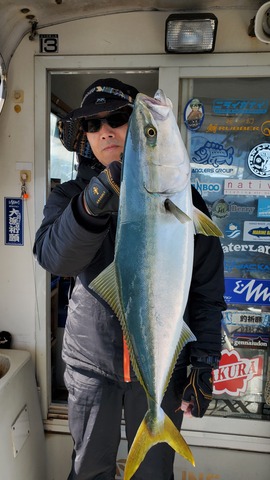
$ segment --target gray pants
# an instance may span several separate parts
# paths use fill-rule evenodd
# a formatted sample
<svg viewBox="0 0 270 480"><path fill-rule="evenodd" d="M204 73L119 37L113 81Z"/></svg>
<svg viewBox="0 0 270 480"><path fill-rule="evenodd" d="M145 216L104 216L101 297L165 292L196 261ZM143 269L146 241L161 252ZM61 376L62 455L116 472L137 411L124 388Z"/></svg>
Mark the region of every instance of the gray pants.
<svg viewBox="0 0 270 480"><path fill-rule="evenodd" d="M69 394L68 403L69 425L74 444L72 459L72 467L68 480L114 480L116 472L116 459L120 438L120 431L122 412L124 412L128 450L147 409L146 395L139 382L126 383L122 382L116 382L95 373L71 368L67 366L65 373L65 381ZM165 442L151 448L131 480L173 480L173 465L175 453ZM162 407L180 431L182 420L182 411L175 412L179 407L183 384L186 378L186 368L181 368L174 373L163 400Z"/></svg>

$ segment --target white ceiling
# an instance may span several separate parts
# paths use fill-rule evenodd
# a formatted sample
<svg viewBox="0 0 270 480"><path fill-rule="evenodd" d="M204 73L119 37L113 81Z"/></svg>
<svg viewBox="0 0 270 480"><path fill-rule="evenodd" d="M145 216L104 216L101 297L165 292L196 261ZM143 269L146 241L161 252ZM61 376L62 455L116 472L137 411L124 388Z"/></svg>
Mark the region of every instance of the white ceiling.
<svg viewBox="0 0 270 480"><path fill-rule="evenodd" d="M244 9L257 10L266 1L262 0L117 0L25 0L14 0L10 1L6 0L0 0L0 54L3 58L7 68L11 57L23 37L31 31L33 22L37 22L37 29L77 19L110 14L137 11L161 11L180 12L201 11L223 9ZM30 10L24 13L23 9Z"/></svg>

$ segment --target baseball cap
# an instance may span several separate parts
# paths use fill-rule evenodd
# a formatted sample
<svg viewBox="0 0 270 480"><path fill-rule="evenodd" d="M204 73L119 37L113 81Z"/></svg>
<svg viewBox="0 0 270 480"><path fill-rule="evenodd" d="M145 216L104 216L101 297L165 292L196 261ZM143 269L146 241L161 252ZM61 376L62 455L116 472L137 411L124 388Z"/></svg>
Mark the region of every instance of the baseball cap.
<svg viewBox="0 0 270 480"><path fill-rule="evenodd" d="M137 89L114 78L98 79L86 89L83 95L80 107L72 111L63 119L58 121L59 135L61 141L67 150L76 152L83 157L91 158L93 156L92 151L82 126L82 119L92 117L102 112L106 111L111 112L126 107L133 107L134 101L138 93Z"/></svg>

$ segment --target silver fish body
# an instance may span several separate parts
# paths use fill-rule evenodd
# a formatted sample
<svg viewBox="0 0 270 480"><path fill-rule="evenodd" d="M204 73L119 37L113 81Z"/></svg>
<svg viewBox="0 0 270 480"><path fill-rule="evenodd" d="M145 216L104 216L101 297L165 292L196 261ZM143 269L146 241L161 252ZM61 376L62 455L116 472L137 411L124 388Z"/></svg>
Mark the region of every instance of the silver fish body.
<svg viewBox="0 0 270 480"><path fill-rule="evenodd" d="M149 396L160 405L172 371L179 350L178 346L183 326L183 315L187 300L193 262L193 249L194 229L192 221L181 223L165 206L165 201L169 198L192 219L192 208L189 161L170 104L154 102L139 93L130 124L125 149L115 257L116 270L119 282L127 332L131 345L131 353L136 363L135 371L146 389Z"/></svg>
<svg viewBox="0 0 270 480"><path fill-rule="evenodd" d="M178 356L185 343L197 340L183 320L188 297L193 265L194 237L195 230L205 234L218 234L210 219L193 207L192 203L190 177L190 162L171 108L171 103L159 89L153 99L142 94L137 95L129 125L124 154L114 262L89 285L113 308L121 323L128 346L134 370L146 392L149 409L136 435L127 459L124 480L129 480L135 472L149 449L157 443L166 441L179 453L194 464L192 453L179 432L163 411L160 406Z"/></svg>

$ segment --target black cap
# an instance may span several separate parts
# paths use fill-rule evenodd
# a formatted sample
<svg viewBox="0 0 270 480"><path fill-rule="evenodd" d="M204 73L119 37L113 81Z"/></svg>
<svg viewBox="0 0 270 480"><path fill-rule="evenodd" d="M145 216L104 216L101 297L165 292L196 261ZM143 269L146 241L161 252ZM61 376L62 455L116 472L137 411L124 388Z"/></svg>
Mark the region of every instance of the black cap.
<svg viewBox="0 0 270 480"><path fill-rule="evenodd" d="M99 79L92 84L85 90L80 107L70 112L65 119L58 121L60 139L65 147L70 151L74 151L85 157L92 158L92 151L82 127L81 120L84 118L93 116L105 111L111 112L128 106L133 107L134 101L138 93L137 89L114 78Z"/></svg>

